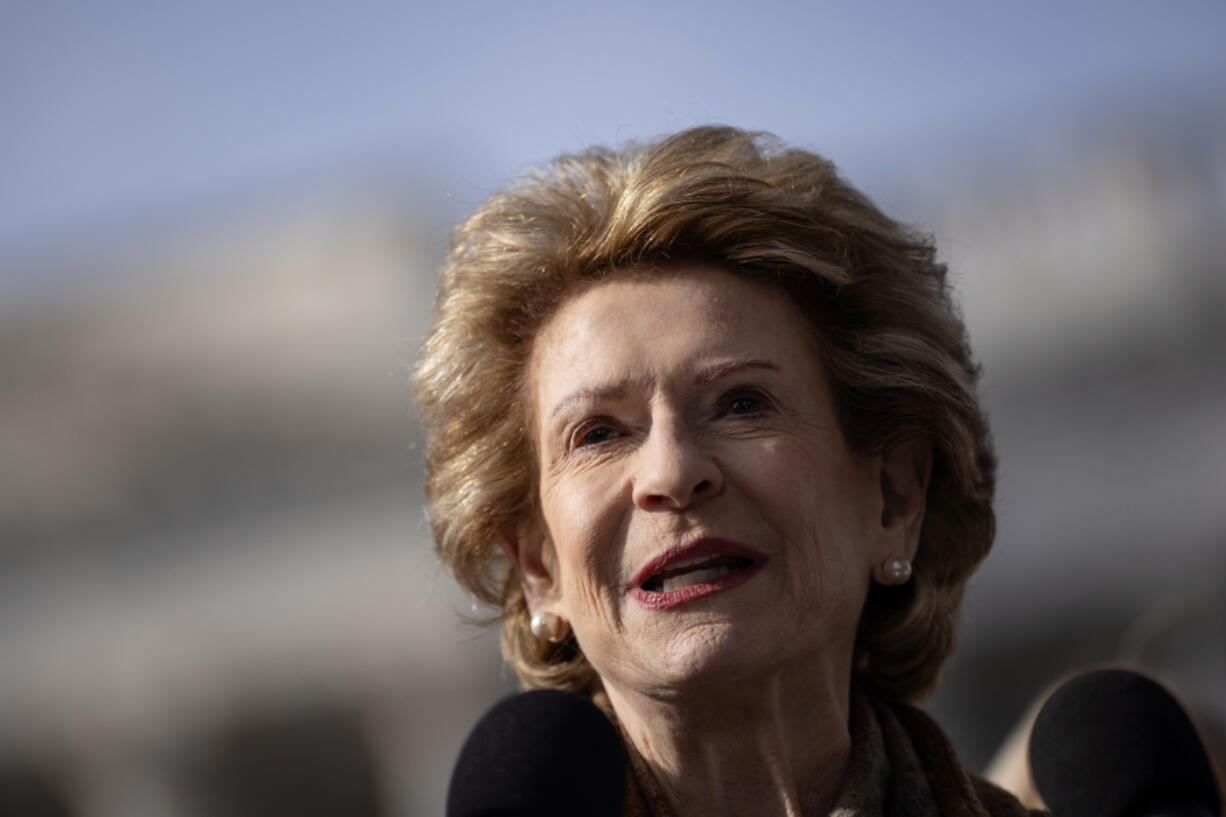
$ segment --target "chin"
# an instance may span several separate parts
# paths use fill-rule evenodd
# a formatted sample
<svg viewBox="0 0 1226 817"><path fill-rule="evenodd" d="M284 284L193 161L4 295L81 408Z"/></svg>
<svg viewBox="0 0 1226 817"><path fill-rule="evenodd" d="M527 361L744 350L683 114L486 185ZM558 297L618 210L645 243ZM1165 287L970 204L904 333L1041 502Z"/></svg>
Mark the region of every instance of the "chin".
<svg viewBox="0 0 1226 817"><path fill-rule="evenodd" d="M758 679L769 667L773 655L777 657L779 651L760 636L724 621L691 625L683 631L670 636L663 650L651 654L654 685L681 690L697 685L708 686L740 681L747 678Z"/></svg>

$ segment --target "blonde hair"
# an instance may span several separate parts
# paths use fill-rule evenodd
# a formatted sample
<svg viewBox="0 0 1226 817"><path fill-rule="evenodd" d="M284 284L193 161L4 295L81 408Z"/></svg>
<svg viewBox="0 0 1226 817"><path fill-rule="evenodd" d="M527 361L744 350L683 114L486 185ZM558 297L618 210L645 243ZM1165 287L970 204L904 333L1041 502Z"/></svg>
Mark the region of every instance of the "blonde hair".
<svg viewBox="0 0 1226 817"><path fill-rule="evenodd" d="M908 438L930 439L935 458L912 582L900 587L872 586L860 621L854 672L858 681L897 701L929 692L953 646L965 581L992 545L995 457L975 389L979 373L931 240L894 222L838 175L832 163L810 152L786 148L771 136L724 127L701 127L616 151L598 148L563 157L489 198L456 229L439 285L435 317L416 371L417 398L429 437L426 462L430 521L439 553L466 591L497 608L504 653L526 685L593 692L600 682L573 638L556 645L532 637L521 585L497 541L535 509L534 456L520 389L535 334L566 296L618 272L706 262L781 289L803 310L817 334L847 441L858 453L879 453Z"/></svg>

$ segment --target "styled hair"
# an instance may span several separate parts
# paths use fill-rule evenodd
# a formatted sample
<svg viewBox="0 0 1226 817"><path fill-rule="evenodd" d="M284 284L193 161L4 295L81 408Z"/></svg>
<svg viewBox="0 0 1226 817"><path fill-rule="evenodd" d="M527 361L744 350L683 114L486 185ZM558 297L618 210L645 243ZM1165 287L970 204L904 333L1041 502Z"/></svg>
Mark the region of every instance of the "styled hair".
<svg viewBox="0 0 1226 817"><path fill-rule="evenodd" d="M902 586L872 586L860 620L853 671L857 681L894 700L914 699L931 690L954 644L964 583L993 543L995 461L986 417L976 397L978 369L931 239L891 220L838 174L831 162L808 151L787 148L770 135L723 127L699 127L654 141L563 156L490 197L457 228L442 271L433 323L416 369L417 400L429 439L426 456L428 513L438 552L465 590L497 609L504 655L526 685L594 692L601 682L572 637L556 645L531 636L524 593L498 538L537 510L537 476L523 385L535 335L561 302L598 281L631 269L646 275L694 263L710 264L784 291L812 323L845 436L853 452L878 454L907 439L926 438L933 447L933 466L912 581Z"/></svg>

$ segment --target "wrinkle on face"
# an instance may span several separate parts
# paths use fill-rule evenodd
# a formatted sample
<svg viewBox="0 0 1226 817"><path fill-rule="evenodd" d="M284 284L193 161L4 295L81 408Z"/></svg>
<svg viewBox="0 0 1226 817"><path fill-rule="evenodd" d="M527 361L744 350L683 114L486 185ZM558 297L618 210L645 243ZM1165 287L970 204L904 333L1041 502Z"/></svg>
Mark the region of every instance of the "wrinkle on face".
<svg viewBox="0 0 1226 817"><path fill-rule="evenodd" d="M569 619L582 649L606 683L625 683L664 690L681 675L710 667L796 660L848 661L876 547L871 523L879 485L870 460L853 455L843 438L815 336L806 319L780 292L712 268L688 268L663 278L614 277L563 303L536 337L528 379L537 451L542 528L554 550L555 612ZM625 592L626 584L649 558L695 535L720 536L747 543L769 555L765 570L743 587L665 616L634 607ZM718 470L719 490L697 493L692 508L641 508L634 492L647 478L680 479L696 464ZM769 397L769 411L732 413L730 395ZM609 432L594 444L575 444L591 425Z"/></svg>

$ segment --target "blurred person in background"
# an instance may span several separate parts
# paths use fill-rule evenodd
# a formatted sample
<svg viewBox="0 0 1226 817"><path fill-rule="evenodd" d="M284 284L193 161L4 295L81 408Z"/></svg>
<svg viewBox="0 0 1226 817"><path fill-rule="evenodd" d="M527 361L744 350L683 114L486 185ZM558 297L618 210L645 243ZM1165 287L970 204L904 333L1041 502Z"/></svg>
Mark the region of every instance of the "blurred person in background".
<svg viewBox="0 0 1226 817"><path fill-rule="evenodd" d="M498 611L504 654L526 687L569 690L590 697L620 729L629 759L625 815L1027 814L1015 798L963 768L942 729L912 703L932 690L953 646L963 588L992 543L995 458L976 390L978 370L931 241L888 219L819 156L732 128L707 127L615 151L600 149L562 158L486 201L457 229L440 285L435 317L417 368L417 395L428 432L427 489L435 545L463 587Z"/></svg>

